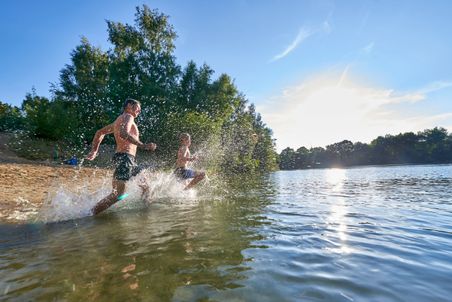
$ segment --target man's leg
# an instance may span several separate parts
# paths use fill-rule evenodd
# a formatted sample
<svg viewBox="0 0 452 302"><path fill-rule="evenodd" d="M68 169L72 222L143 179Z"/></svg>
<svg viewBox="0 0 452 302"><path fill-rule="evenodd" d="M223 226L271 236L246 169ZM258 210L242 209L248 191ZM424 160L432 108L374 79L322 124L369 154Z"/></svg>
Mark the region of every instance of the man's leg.
<svg viewBox="0 0 452 302"><path fill-rule="evenodd" d="M96 215L100 213L108 208L118 201L118 197L119 197L124 194L125 190L125 181L121 181L119 180L113 179L113 184L112 182L113 189L112 193L107 196L97 203L92 210L92 214Z"/></svg>
<svg viewBox="0 0 452 302"><path fill-rule="evenodd" d="M205 178L205 172L200 172L196 171L195 174L195 176L191 182L186 186L184 190L186 190L190 189L203 179Z"/></svg>

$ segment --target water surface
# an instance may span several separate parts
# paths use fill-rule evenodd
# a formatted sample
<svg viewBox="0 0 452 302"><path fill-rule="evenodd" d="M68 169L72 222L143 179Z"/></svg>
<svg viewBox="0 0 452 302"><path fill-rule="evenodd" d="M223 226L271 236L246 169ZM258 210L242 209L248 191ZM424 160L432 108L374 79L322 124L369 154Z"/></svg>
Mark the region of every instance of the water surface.
<svg viewBox="0 0 452 302"><path fill-rule="evenodd" d="M196 198L159 196L150 205L127 208L115 207L99 217L87 217L63 222L0 225L0 300L17 301L258 301L449 301L452 294L452 166L412 166L282 171L258 178L235 180L213 190L200 187Z"/></svg>

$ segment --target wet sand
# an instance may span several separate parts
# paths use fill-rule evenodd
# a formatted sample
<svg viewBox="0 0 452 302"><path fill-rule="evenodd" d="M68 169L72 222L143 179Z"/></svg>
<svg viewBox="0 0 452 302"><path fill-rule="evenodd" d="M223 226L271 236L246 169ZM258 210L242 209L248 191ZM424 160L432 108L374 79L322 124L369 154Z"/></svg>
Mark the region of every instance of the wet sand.
<svg viewBox="0 0 452 302"><path fill-rule="evenodd" d="M105 177L111 177L112 170L70 166L64 165L57 165L38 163L34 163L30 161L24 161L19 159L14 163L11 156L10 161L0 163L0 189L2 193L0 197L0 223L18 223L26 221L32 214L37 212L45 200L61 186L71 188L74 184L87 183L89 189L93 190L105 180Z"/></svg>
<svg viewBox="0 0 452 302"><path fill-rule="evenodd" d="M93 190L105 180L105 176L111 178L112 170L64 165L50 162L34 161L19 157L13 151L9 149L8 143L14 138L14 135L0 132L0 223L23 223L39 210L48 197L55 193L58 188L62 186L69 189L84 183L88 183L88 188Z"/></svg>

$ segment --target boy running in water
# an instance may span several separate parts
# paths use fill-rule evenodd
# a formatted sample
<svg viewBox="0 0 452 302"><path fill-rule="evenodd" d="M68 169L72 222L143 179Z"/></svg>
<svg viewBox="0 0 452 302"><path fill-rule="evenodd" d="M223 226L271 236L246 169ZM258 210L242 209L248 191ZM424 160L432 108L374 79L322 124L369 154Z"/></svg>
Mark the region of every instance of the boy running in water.
<svg viewBox="0 0 452 302"><path fill-rule="evenodd" d="M186 186L184 190L187 190L191 188L203 179L205 178L205 172L195 171L187 168L187 162L197 160L197 156L191 156L189 148L191 144L191 136L187 133L182 133L179 138L180 138L180 146L177 154L176 169L174 173L176 177L183 180L192 179L192 181Z"/></svg>

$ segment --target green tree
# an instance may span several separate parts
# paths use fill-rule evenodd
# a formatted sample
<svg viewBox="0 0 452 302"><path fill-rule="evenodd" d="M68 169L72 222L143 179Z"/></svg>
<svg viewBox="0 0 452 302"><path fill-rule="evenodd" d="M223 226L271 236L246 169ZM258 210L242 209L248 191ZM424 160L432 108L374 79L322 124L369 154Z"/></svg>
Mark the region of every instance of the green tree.
<svg viewBox="0 0 452 302"><path fill-rule="evenodd" d="M239 172L268 171L276 168L277 156L271 130L263 122L260 116L239 91L230 77L224 73L215 79L213 71L206 63L199 67L191 60L183 70L177 63L174 54L176 33L167 16L144 5L136 9L134 24L107 21L108 37L113 47L105 51L91 45L86 38L82 38L80 43L71 53L71 62L60 71L59 83L52 86L53 95L51 101L29 93L23 103L22 109L32 134L43 138L61 140L72 149L83 150L85 140L91 140L96 130L111 122L121 113L124 100L130 97L140 100L143 110L137 121L143 141L155 141L159 146L155 154L169 167L173 164L179 141L179 132L189 132L192 136L194 149L202 149L205 154L214 154L203 161L215 170L222 166L225 170ZM105 143L113 143L113 138L107 138Z"/></svg>
<svg viewBox="0 0 452 302"><path fill-rule="evenodd" d="M452 137L445 128L436 127L422 131L415 134L413 132L401 133L397 135L390 135L380 136L375 139L369 144L364 144L360 142L355 143L345 140L341 142L329 145L325 149L317 147L308 150L303 147L299 148L293 155L291 149L285 149L280 155L280 168L283 169L303 168L330 167L339 165L344 166L361 165L406 164L443 163L452 163ZM292 166L292 156L295 156L295 164Z"/></svg>
<svg viewBox="0 0 452 302"><path fill-rule="evenodd" d="M296 155L295 151L291 148L288 147L281 151L280 158L280 168L283 170L291 170L296 169L295 163L296 161Z"/></svg>
<svg viewBox="0 0 452 302"><path fill-rule="evenodd" d="M19 108L0 101L0 132L12 131L17 130L23 130L25 121Z"/></svg>
<svg viewBox="0 0 452 302"><path fill-rule="evenodd" d="M135 21L135 26L107 20L109 39L114 48L110 51L111 64L110 69L110 98L114 100L124 100L129 97L139 98L143 105L143 114L159 118L164 116L174 97L174 92L180 72L180 68L176 63L173 53L174 47L174 41L177 35L169 21L169 17L145 6L136 8Z"/></svg>
<svg viewBox="0 0 452 302"><path fill-rule="evenodd" d="M329 164L336 165L345 165L345 166L349 165L351 161L354 148L353 144L351 141L345 140L338 143L333 144L326 146L326 150L330 157L329 160Z"/></svg>
<svg viewBox="0 0 452 302"><path fill-rule="evenodd" d="M28 128L31 132L31 133L37 137L44 138L49 138L53 139L52 130L52 126L47 117L48 112L50 107L50 101L46 98L37 96L34 89L32 93L27 93L25 98L22 104L21 109L25 114L26 119Z"/></svg>
<svg viewBox="0 0 452 302"><path fill-rule="evenodd" d="M92 46L86 38L82 38L81 43L71 52L71 64L66 65L60 72L60 80L59 85L53 85L54 99L59 101L54 104L53 112L58 113L65 109L67 122L62 124L67 125L66 129L60 129L59 133L63 135L69 141L73 144L82 146L84 141L90 139L96 130L111 121L113 112L115 112L114 107L111 101L108 97L109 65L110 64L108 55L99 48Z"/></svg>

